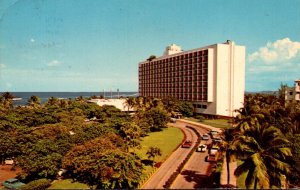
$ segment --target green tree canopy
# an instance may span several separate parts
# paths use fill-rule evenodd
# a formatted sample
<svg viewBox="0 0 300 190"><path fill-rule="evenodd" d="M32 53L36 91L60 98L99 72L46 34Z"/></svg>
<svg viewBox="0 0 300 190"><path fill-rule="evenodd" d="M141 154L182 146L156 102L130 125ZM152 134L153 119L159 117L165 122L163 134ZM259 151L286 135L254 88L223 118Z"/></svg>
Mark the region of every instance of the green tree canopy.
<svg viewBox="0 0 300 190"><path fill-rule="evenodd" d="M91 186L95 185L99 188L132 188L136 187L140 178L141 173L142 165L138 157L124 151L124 141L117 136L111 137L107 136L104 138L97 138L82 145L76 146L68 152L63 160L63 167L70 171L72 171L77 180L87 183Z"/></svg>

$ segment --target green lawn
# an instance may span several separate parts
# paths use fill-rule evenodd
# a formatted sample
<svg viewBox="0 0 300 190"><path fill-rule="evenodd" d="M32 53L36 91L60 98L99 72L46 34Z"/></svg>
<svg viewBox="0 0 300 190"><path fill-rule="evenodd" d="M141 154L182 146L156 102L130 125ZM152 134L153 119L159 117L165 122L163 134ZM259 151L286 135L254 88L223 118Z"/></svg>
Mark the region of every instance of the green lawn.
<svg viewBox="0 0 300 190"><path fill-rule="evenodd" d="M73 182L72 179L66 179L64 180L60 180L56 181L53 183L52 184L49 188L50 189L89 189L89 187L85 184L77 182Z"/></svg>
<svg viewBox="0 0 300 190"><path fill-rule="evenodd" d="M163 131L159 132L155 132L149 133L149 135L143 138L141 142L141 149L136 151L137 155L138 155L143 159L148 159L146 153L149 148L149 147L153 146L154 147L159 147L162 151L162 156L156 157L154 161L159 162L165 160L173 151L182 141L184 137L184 136L180 129L173 127L167 127L169 128L164 128Z"/></svg>
<svg viewBox="0 0 300 190"><path fill-rule="evenodd" d="M157 157L155 158L155 162L161 162L168 158L168 157L174 150L182 141L184 137L184 136L180 129L172 127L169 127L164 129L160 132L155 132L149 133L149 135L143 138L141 143L141 147L143 147L139 150L136 150L136 154L140 156L142 160L143 159L148 159L146 153L150 146L156 147L159 147L162 151L162 156ZM143 172L143 175L146 176L151 172L154 170L151 166L146 166Z"/></svg>
<svg viewBox="0 0 300 190"><path fill-rule="evenodd" d="M212 126L218 128L227 128L231 126L232 125L228 122L231 120L225 119L206 119L203 121L199 122L198 119L196 119L192 117L188 118L184 118L184 119L189 120L195 122L201 123Z"/></svg>

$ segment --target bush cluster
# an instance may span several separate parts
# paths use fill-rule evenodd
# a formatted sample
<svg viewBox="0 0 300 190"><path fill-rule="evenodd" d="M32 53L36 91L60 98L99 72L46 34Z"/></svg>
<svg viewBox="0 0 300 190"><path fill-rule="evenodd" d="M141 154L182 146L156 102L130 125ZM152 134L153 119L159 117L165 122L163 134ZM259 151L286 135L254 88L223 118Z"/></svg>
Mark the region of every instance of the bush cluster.
<svg viewBox="0 0 300 190"><path fill-rule="evenodd" d="M43 179L40 179L32 181L25 185L21 187L21 190L43 190L48 188L49 186L50 188L51 182L51 181L45 178L41 178Z"/></svg>
<svg viewBox="0 0 300 190"><path fill-rule="evenodd" d="M198 120L200 122L204 121L205 119L205 117L201 115L197 115L193 117Z"/></svg>

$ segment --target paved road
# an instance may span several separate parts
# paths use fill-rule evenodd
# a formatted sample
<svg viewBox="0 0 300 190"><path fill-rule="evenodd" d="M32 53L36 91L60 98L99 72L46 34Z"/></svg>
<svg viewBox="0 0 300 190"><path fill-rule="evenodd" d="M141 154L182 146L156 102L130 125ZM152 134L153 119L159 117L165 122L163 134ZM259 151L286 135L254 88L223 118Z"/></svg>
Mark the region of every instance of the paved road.
<svg viewBox="0 0 300 190"><path fill-rule="evenodd" d="M181 162L185 159L191 149L189 148L183 148L179 147L179 148L172 153L172 154L161 166L151 177L142 187L142 189L163 189L166 182L173 173L177 168ZM185 127L185 125L174 125L177 127L182 129L186 136L187 140L191 140L193 142L192 146L194 146L197 139L195 132L190 129Z"/></svg>
<svg viewBox="0 0 300 190"><path fill-rule="evenodd" d="M238 186L237 185L237 179L234 174L234 172L237 167L237 161L233 162L230 162L230 185L234 187ZM227 184L227 172L226 163L224 159L224 162L222 170L220 183L225 187ZM176 122L184 122L185 124L189 123L189 125L197 127L196 129L199 128L200 123L197 123L185 120L181 120ZM213 129L218 131L221 132L221 129L212 127L212 126L207 125L203 124L202 123L200 128L203 128L209 130Z"/></svg>
<svg viewBox="0 0 300 190"><path fill-rule="evenodd" d="M205 157L209 155L207 150L205 153L201 152L194 152L190 159L185 166L182 172L178 176L172 185L170 189L183 189L206 188L211 188L211 178L209 177L211 173L211 163L205 161ZM189 153L190 149L178 148L164 163L157 171L142 187L144 189L151 189L164 188L163 186L178 166L184 159ZM201 126L197 123L184 120L177 120L175 126L182 129L186 135L187 139L192 141L194 144L197 140L197 135L190 129L185 127L188 125L193 127L202 135L209 132L212 129L216 130L220 132L222 130L207 125L201 124ZM211 138L207 141L200 142L204 144L211 144Z"/></svg>
<svg viewBox="0 0 300 190"><path fill-rule="evenodd" d="M205 162L205 158L208 154L208 151L204 152L194 152L190 159L187 163L182 171L178 176L174 182L171 187L171 189L188 189L201 188L210 187L208 183L208 177L211 172L211 165L209 162ZM188 124L190 126L194 127L201 135L206 133L210 131L209 130L192 124ZM177 125L178 125L182 126L187 125L184 121L177 121ZM201 141L201 144L209 144L211 143L211 139L207 140L209 141Z"/></svg>

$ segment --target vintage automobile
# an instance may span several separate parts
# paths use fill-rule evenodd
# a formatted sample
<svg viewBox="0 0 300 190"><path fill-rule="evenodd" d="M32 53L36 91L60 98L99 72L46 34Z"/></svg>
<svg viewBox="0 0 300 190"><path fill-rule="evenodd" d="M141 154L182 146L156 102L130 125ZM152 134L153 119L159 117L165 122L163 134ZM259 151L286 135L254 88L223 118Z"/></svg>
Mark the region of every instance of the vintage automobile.
<svg viewBox="0 0 300 190"><path fill-rule="evenodd" d="M218 159L218 153L216 152L217 153L210 154L208 155L207 160L209 162L216 162Z"/></svg>
<svg viewBox="0 0 300 190"><path fill-rule="evenodd" d="M216 162L218 160L219 152L219 147L217 145L213 145L211 149L209 150L209 154L207 158L207 161L210 162Z"/></svg>
<svg viewBox="0 0 300 190"><path fill-rule="evenodd" d="M205 152L207 149L207 145L203 144L202 144L198 146L197 151L200 152Z"/></svg>
<svg viewBox="0 0 300 190"><path fill-rule="evenodd" d="M192 146L192 142L188 140L186 140L182 145L181 147L184 148L190 148Z"/></svg>
<svg viewBox="0 0 300 190"><path fill-rule="evenodd" d="M202 135L202 140L209 140L209 135L205 134Z"/></svg>
<svg viewBox="0 0 300 190"><path fill-rule="evenodd" d="M14 161L13 159L9 158L8 159L4 159L6 160L4 161L6 165L13 165Z"/></svg>
<svg viewBox="0 0 300 190"><path fill-rule="evenodd" d="M215 143L221 143L222 141L223 140L219 137L215 137L215 139L214 137L212 141Z"/></svg>
<svg viewBox="0 0 300 190"><path fill-rule="evenodd" d="M11 179L8 179L3 182L3 186L8 189L18 189L22 187L20 186L26 185L18 180L19 179L13 178L9 178Z"/></svg>

